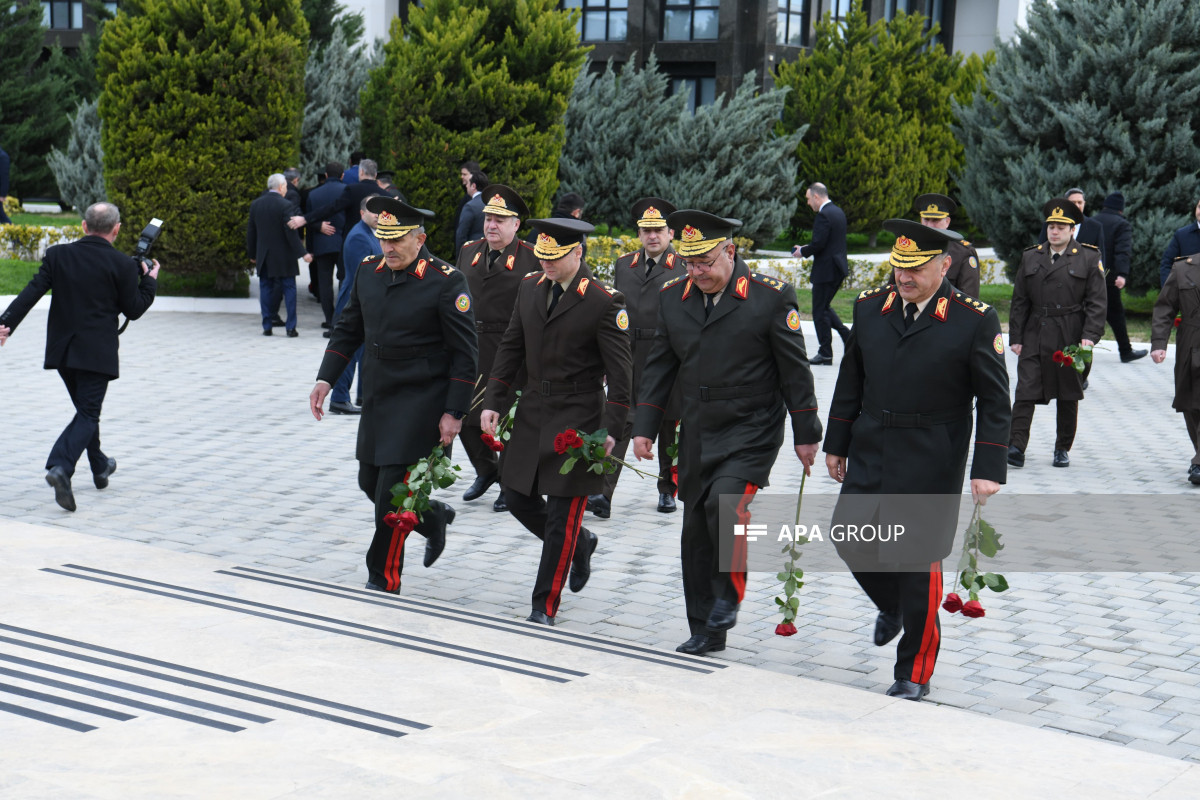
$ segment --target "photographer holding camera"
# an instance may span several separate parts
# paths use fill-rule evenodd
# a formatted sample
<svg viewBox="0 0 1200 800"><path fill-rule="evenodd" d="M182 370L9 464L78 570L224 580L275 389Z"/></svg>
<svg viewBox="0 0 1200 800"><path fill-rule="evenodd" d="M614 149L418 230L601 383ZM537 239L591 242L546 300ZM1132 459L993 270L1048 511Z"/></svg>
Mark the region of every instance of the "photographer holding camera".
<svg viewBox="0 0 1200 800"><path fill-rule="evenodd" d="M142 235L137 256L124 255L112 246L121 226L117 206L102 201L87 208L82 224L85 236L76 242L48 247L38 273L0 316L0 346L4 343L45 292L53 290L47 326L45 368L58 370L77 412L48 455L46 481L55 490L56 502L67 511L77 510L70 482L77 462L85 449L97 489L104 489L117 464L100 450L99 417L109 381L118 378L118 313L132 320L141 317L154 301L159 264L144 257L158 232L153 222Z"/></svg>

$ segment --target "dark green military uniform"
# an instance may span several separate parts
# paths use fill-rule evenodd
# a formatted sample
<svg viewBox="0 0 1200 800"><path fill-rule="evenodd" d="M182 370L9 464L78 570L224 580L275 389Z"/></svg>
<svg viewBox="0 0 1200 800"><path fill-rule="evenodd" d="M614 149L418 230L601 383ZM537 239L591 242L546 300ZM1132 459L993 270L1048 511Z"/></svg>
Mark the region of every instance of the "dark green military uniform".
<svg viewBox="0 0 1200 800"><path fill-rule="evenodd" d="M1155 304L1152 328L1152 351L1166 350L1172 329L1176 330L1175 392L1172 407L1183 414L1188 433L1196 452L1191 462L1189 481L1200 485L1200 253L1174 259L1172 268ZM1176 315L1181 319L1177 329L1173 327Z"/></svg>

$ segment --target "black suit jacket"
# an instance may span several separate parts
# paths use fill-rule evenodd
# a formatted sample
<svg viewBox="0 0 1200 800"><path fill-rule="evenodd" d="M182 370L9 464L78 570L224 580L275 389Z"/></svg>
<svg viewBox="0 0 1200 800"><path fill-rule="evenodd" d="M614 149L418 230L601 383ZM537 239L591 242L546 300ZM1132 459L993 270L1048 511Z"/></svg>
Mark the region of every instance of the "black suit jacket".
<svg viewBox="0 0 1200 800"><path fill-rule="evenodd" d="M266 191L252 202L250 209L246 238L247 255L254 259L260 277L291 277L299 274L297 260L305 255L305 250L297 231L288 228L287 223L291 213L291 205L283 196L271 191Z"/></svg>
<svg viewBox="0 0 1200 800"><path fill-rule="evenodd" d="M842 281L848 274L848 264L846 238L847 228L846 218L842 210L830 201L817 214L813 224L811 244L801 246L801 256L814 258L811 276L812 283L833 283Z"/></svg>
<svg viewBox="0 0 1200 800"><path fill-rule="evenodd" d="M1094 218L1101 226L1103 235L1102 258L1107 271L1106 276L1109 283L1113 282L1117 276L1129 277L1132 251L1132 226L1122 213L1111 209L1103 209Z"/></svg>
<svg viewBox="0 0 1200 800"><path fill-rule="evenodd" d="M132 320L141 317L154 301L157 280L141 272L140 266L128 255L122 253L100 236L90 235L72 243L50 247L43 258L40 270L0 317L0 324L14 330L46 291L53 290L47 328L45 369L71 368L93 371L115 379L119 377L118 342L118 313Z"/></svg>
<svg viewBox="0 0 1200 800"><path fill-rule="evenodd" d="M1174 260L1180 257L1200 253L1200 226L1194 221L1175 231L1160 264L1160 284L1165 285L1167 278L1170 274Z"/></svg>

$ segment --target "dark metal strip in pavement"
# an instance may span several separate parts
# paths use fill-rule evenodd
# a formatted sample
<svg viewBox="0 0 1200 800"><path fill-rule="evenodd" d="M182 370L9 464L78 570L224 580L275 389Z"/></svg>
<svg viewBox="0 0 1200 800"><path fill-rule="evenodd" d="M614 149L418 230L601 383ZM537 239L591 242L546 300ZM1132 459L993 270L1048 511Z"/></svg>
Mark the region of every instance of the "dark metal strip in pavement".
<svg viewBox="0 0 1200 800"><path fill-rule="evenodd" d="M91 725L12 704L0 702L0 712L5 712L81 732L87 732L96 729L96 726Z"/></svg>
<svg viewBox="0 0 1200 800"><path fill-rule="evenodd" d="M431 726L398 717L312 696L207 671L68 638L11 625L0 622L0 630L5 630L126 659L135 662L147 664L245 688L365 716L379 722L388 722L424 730ZM245 719L251 719L251 715L245 715ZM261 721L271 721L264 717ZM254 701L261 700L255 696Z"/></svg>
<svg viewBox="0 0 1200 800"><path fill-rule="evenodd" d="M562 644L711 675L714 670L728 668L728 664L712 661L701 661L685 655L669 653L631 644L609 641L584 634L565 631L549 631L540 626L534 627L518 621L495 618L488 620L473 617L457 616L436 605L398 598L386 599L379 596L379 592L364 590L303 578L284 575L254 568L234 567L235 570L336 590L337 592L320 591L293 583L281 583L225 570L216 570L217 573L341 597L388 608L398 608L405 611Z"/></svg>
<svg viewBox="0 0 1200 800"><path fill-rule="evenodd" d="M109 571L67 563L64 567L161 588L267 610L382 635L479 657L516 664L534 669L556 672L577 677L586 677L587 673L580 671L463 646L335 618L249 600L230 595L196 589ZM437 655L448 655L437 651ZM547 677L537 673L536 677Z"/></svg>
<svg viewBox="0 0 1200 800"><path fill-rule="evenodd" d="M84 702L58 696L9 684L0 683L0 691L11 694L73 709L79 711L122 721L134 719L134 715Z"/></svg>
<svg viewBox="0 0 1200 800"><path fill-rule="evenodd" d="M226 708L187 697L135 685L113 679L96 676L63 667L0 653L0 659L25 666L154 697L260 723L272 722L270 718ZM98 690L72 684L43 676L0 667L0 674L55 687L185 721L234 732L245 728L220 721L212 720L185 712Z"/></svg>

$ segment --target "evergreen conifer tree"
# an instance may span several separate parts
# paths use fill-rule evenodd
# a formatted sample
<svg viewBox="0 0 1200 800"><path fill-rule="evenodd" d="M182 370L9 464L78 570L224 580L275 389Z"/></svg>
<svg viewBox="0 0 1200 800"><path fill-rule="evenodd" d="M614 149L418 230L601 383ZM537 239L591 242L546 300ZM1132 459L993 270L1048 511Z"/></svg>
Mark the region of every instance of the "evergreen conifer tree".
<svg viewBox="0 0 1200 800"><path fill-rule="evenodd" d="M422 7L410 6L408 25L394 19L382 66L372 71L362 95L361 111L364 150L378 154L381 168L395 170L395 182L415 205L435 210L436 218L428 227L430 250L441 257L453 257L452 218L462 189L457 176L461 162L475 159L493 181L509 184L522 195L535 215L547 215L557 183L557 166L565 137L563 119L572 88L588 51L579 47L575 12L559 10L557 0L494 0L485 4L463 0L426 0Z"/></svg>
<svg viewBox="0 0 1200 800"><path fill-rule="evenodd" d="M1136 292L1158 287L1157 265L1174 229L1188 222L1200 188L1200 101L1200 4L1186 0L1155 0L1143 3L1097 3L1080 0L1035 1L1028 9L1027 28L998 49L995 65L986 72L991 96L980 93L958 111L958 132L966 151L965 167L959 183L970 202L972 216L1011 268L1018 263L1023 248L1037 241L1042 203L1076 185L1084 189L1093 208L1108 192L1122 190L1134 235L1130 288Z"/></svg>
<svg viewBox="0 0 1200 800"><path fill-rule="evenodd" d="M223 0L201 3L184 0L126 0L115 19L105 24L98 57L99 72L104 88L99 104L108 199L118 205L127 224L117 246L129 246L144 223L156 215L167 223L155 252L174 276L229 292L246 262L244 234L248 205L264 190L268 174L281 171L299 155L307 24L300 12L299 0Z"/></svg>
<svg viewBox="0 0 1200 800"><path fill-rule="evenodd" d="M301 139L301 170L306 180L315 183L317 174L323 174L325 167L332 159L344 163L350 153L360 147L361 131L358 113L360 95L370 69L375 65L364 46L354 46L341 27L336 27L327 46L321 48L313 47L309 55L305 76L306 103Z"/></svg>
<svg viewBox="0 0 1200 800"><path fill-rule="evenodd" d="M52 48L48 59L40 61L43 51L42 4L21 3L0 3L0 145L11 158L9 193L19 198L35 196L50 197L56 195L54 180L45 158L53 146L64 146L70 131L69 113L74 103L74 79L59 47Z"/></svg>
<svg viewBox="0 0 1200 800"><path fill-rule="evenodd" d="M335 32L340 31L349 47L359 44L364 32L363 12L348 13L343 4L329 0L301 0L301 8L309 26L309 47L313 50L327 46L332 40Z"/></svg>
<svg viewBox="0 0 1200 800"><path fill-rule="evenodd" d="M61 198L81 212L93 203L106 200L103 170L103 150L101 144L101 124L97 100L81 101L72 120L72 131L69 138L66 152L53 148L48 158L48 163L55 176Z"/></svg>

